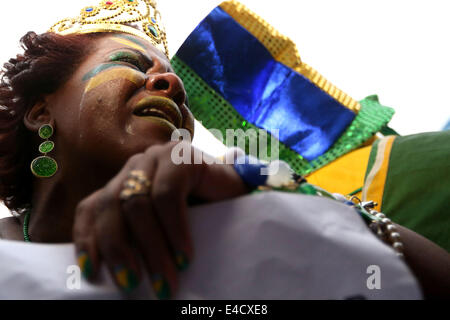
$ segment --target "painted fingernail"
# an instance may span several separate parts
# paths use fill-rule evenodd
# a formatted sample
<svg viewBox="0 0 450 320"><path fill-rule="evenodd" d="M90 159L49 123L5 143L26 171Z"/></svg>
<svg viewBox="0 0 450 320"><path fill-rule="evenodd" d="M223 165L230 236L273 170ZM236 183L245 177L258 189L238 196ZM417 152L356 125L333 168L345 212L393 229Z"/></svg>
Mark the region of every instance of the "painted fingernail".
<svg viewBox="0 0 450 320"><path fill-rule="evenodd" d="M186 255L182 252L180 251L175 254L175 261L178 271L182 271L186 270L189 265L189 260Z"/></svg>
<svg viewBox="0 0 450 320"><path fill-rule="evenodd" d="M163 300L169 299L171 295L170 290L169 284L168 283L162 275L156 274L151 277L153 288L158 299Z"/></svg>
<svg viewBox="0 0 450 320"><path fill-rule="evenodd" d="M78 254L77 258L78 264L81 270L83 276L87 279L89 279L92 275L93 268L92 265L91 261L86 251L80 251Z"/></svg>
<svg viewBox="0 0 450 320"><path fill-rule="evenodd" d="M138 285L139 281L137 275L132 271L122 266L117 266L114 270L115 279L121 288L123 290L126 292L130 292L134 290Z"/></svg>

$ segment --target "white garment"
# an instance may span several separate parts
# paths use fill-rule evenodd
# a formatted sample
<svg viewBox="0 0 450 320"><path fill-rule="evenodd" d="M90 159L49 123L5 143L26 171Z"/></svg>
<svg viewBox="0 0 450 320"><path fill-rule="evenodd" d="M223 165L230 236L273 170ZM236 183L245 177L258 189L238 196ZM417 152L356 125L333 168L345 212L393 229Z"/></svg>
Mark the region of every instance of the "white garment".
<svg viewBox="0 0 450 320"><path fill-rule="evenodd" d="M176 299L342 299L355 298L378 299L421 299L421 293L416 280L402 260L398 258L390 248L381 242L371 233L357 213L352 208L333 200L310 196L277 192L258 193L223 202L199 206L190 210L191 227L196 255L188 270L180 275L180 288ZM12 241L0 241L0 299L115 299L124 297L115 288L107 272L103 270L101 284L94 286L82 280L79 289L73 287L78 274L68 267L76 264L73 244L54 245L30 244ZM154 298L148 282L144 281L131 298ZM378 274L381 288L368 289L368 284L377 286L375 278Z"/></svg>

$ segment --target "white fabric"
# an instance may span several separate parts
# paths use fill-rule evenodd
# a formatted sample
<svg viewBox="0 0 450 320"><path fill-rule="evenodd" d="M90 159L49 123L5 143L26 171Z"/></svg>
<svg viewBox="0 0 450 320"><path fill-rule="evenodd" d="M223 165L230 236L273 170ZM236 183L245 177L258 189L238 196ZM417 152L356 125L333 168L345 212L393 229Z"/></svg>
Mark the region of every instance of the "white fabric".
<svg viewBox="0 0 450 320"><path fill-rule="evenodd" d="M242 197L228 201L200 206L190 210L191 226L196 254L189 269L180 276L180 289L176 299L347 299L356 297L370 299L421 299L421 294L416 281L407 267L390 248L378 240L368 229L362 220L352 208L328 199L287 193L271 192ZM124 297L114 287L106 271L103 272L101 284L94 286L82 280L80 289L72 289L66 285L72 275L67 273L68 266L76 265L73 244L53 245L30 244L2 240L0 244L0 299L112 299ZM372 273L366 273L370 265L380 266L381 289L368 289L367 282ZM154 296L145 280L131 298L150 298Z"/></svg>

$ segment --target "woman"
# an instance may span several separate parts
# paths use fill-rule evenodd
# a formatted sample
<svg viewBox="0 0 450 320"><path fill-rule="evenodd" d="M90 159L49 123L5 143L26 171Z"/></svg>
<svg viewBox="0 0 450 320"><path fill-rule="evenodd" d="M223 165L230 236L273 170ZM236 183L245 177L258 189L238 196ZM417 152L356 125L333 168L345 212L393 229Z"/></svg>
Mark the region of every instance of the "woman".
<svg viewBox="0 0 450 320"><path fill-rule="evenodd" d="M25 53L6 63L0 88L1 122L1 196L8 208L21 214L0 221L0 239L49 243L75 242L80 267L86 279L95 280L101 264L106 264L117 285L125 291L133 290L145 273L151 280L160 284L156 292L159 298L167 298L177 290L177 272L185 269L194 255L186 212L189 201L215 202L247 194L252 189L248 184L246 172L238 174L233 165L199 163L176 165L171 157L173 148L180 143L171 141L173 130L184 129L194 133L193 117L187 106L187 97L181 80L174 72L164 52L157 49L154 42L126 32L117 31L62 34L51 32L40 35L30 32L21 39ZM429 241L398 225L403 240L405 259L419 280L426 296L443 296L449 288L449 255ZM38 150L54 159L40 164L33 160L40 157ZM54 148L38 148L44 140L54 142ZM138 265L141 258L144 263L144 270ZM97 9L86 8L87 14Z"/></svg>

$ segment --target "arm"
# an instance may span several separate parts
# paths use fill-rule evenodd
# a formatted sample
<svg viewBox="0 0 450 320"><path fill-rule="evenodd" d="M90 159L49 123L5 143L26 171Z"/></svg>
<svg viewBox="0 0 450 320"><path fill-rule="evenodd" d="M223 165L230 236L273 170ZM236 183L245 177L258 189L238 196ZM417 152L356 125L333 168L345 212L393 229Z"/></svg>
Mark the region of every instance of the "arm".
<svg viewBox="0 0 450 320"><path fill-rule="evenodd" d="M425 298L429 299L438 298L450 298L450 254L443 249L424 237L410 230L399 225L396 225L401 235L404 246L404 250L405 260L408 265L417 278L422 288Z"/></svg>

